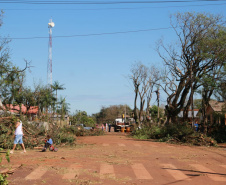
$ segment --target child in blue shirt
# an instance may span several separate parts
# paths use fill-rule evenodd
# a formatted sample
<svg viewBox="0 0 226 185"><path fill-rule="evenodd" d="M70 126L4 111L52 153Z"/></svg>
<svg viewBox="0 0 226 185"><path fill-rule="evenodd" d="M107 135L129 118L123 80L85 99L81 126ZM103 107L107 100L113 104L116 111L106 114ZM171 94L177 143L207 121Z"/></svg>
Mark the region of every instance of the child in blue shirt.
<svg viewBox="0 0 226 185"><path fill-rule="evenodd" d="M42 152L45 152L47 148L53 144L53 142L50 136L51 135L47 135L47 140L46 141L43 149Z"/></svg>

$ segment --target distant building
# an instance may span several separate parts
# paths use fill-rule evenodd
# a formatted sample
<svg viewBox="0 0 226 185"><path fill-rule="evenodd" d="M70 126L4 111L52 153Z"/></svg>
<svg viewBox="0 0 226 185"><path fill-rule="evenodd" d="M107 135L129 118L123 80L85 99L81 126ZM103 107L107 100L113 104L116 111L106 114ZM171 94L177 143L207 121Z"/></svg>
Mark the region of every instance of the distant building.
<svg viewBox="0 0 226 185"><path fill-rule="evenodd" d="M51 119L56 123L61 126L65 125L69 125L69 115L64 115L62 118L62 116L57 114L53 114L52 116L51 114Z"/></svg>
<svg viewBox="0 0 226 185"><path fill-rule="evenodd" d="M209 105L207 108L206 115L207 115L208 123L209 125L216 124L222 125L226 125L226 102L221 102L214 100L210 100Z"/></svg>
<svg viewBox="0 0 226 185"><path fill-rule="evenodd" d="M8 105L3 106L3 109L15 114L20 114L20 112L25 115L25 114L30 117L33 118L37 116L39 108L37 107L39 106L32 106L28 109L30 110L27 110L27 107L22 104L21 107L18 105L6 104Z"/></svg>
<svg viewBox="0 0 226 185"><path fill-rule="evenodd" d="M194 120L196 123L196 120L199 124L200 120L199 122L200 119L198 115L199 109L193 109L194 113ZM188 111L188 122L191 123L192 123L192 111L190 108ZM183 114L183 110L179 112L181 113L178 114L178 119L179 121L183 120L184 116Z"/></svg>

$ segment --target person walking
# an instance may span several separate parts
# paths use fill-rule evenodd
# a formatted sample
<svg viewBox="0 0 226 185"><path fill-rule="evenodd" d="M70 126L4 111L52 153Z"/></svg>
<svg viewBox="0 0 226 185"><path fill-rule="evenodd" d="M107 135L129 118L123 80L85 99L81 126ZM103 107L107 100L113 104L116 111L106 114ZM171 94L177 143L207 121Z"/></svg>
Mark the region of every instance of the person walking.
<svg viewBox="0 0 226 185"><path fill-rule="evenodd" d="M104 124L102 124L102 131L104 131Z"/></svg>
<svg viewBox="0 0 226 185"><path fill-rule="evenodd" d="M23 149L24 153L26 153L25 147L23 143L23 140L22 140L24 133L23 135L22 121L21 121L18 119L15 126L16 128L14 135L14 143L13 148L10 152L12 155L15 149L17 144L20 144Z"/></svg>
<svg viewBox="0 0 226 185"><path fill-rule="evenodd" d="M108 131L108 123L106 123L106 129L105 127L107 133Z"/></svg>
<svg viewBox="0 0 226 185"><path fill-rule="evenodd" d="M196 133L198 131L199 127L199 125L197 121L196 121L194 125Z"/></svg>
<svg viewBox="0 0 226 185"><path fill-rule="evenodd" d="M109 122L108 126L109 128L109 132L111 132L111 124Z"/></svg>

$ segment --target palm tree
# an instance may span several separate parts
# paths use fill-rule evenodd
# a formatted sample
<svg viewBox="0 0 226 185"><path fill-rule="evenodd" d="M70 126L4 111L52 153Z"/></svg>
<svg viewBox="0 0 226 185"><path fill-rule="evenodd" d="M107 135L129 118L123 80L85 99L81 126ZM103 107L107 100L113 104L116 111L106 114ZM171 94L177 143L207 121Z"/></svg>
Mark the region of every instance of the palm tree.
<svg viewBox="0 0 226 185"><path fill-rule="evenodd" d="M48 110L50 107L54 107L56 102L56 98L53 95L51 90L47 87L43 87L39 86L41 87L36 87L35 94L36 95L34 95L37 102L37 106L38 105L41 112L42 113L44 113L44 109L45 111L47 116L48 112ZM40 115L40 112L39 113Z"/></svg>
<svg viewBox="0 0 226 185"><path fill-rule="evenodd" d="M53 91L56 91L56 101L57 99L57 90L62 90L66 89L62 86L64 86L62 83L62 85L57 81L56 80L53 84L52 86L51 84L51 89L52 87Z"/></svg>
<svg viewBox="0 0 226 185"><path fill-rule="evenodd" d="M63 118L63 115L68 114L69 108L69 106L70 104L66 102L66 99L62 97L60 97L60 101L59 102L58 101L59 105L58 109L59 107L58 111L62 116Z"/></svg>
<svg viewBox="0 0 226 185"><path fill-rule="evenodd" d="M59 104L57 112L58 113L61 115L60 124L61 126L61 120L64 120L65 115L68 114L69 110L69 105L71 104L67 103L66 104L66 99L61 97L60 96L60 101L58 102Z"/></svg>

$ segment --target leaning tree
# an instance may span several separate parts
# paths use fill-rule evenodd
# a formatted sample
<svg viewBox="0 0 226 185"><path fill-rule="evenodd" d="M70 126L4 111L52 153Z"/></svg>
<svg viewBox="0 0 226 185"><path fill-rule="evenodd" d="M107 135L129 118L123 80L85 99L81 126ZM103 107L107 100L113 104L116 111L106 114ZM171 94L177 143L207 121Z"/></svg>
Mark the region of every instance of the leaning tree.
<svg viewBox="0 0 226 185"><path fill-rule="evenodd" d="M196 13L188 13L178 13L174 16L171 17L171 25L175 32L178 39L176 44L167 46L160 41L157 47L158 54L162 59L169 73L164 79L164 81L160 84L168 95L166 109L167 119L167 123L175 122L177 116L181 110L185 110L185 116L187 115L186 111L190 106L193 110L193 95L195 91L205 83L204 76L208 75L210 78L214 78L213 74L217 74L217 70L220 70L226 58L226 48L225 35L226 31L224 27L225 23L222 17L217 15ZM223 38L224 42L221 41Z"/></svg>
<svg viewBox="0 0 226 185"><path fill-rule="evenodd" d="M23 100L22 99L23 84L24 80L25 72L26 69L30 69L30 64L31 63L26 60L25 61L26 65L23 70L13 64L10 60L10 50L8 46L9 42L10 44L10 39L6 38L1 35L0 36L0 97L2 98L3 104L16 104L21 105ZM2 21L3 13L1 10L0 15L0 27L1 29L3 23Z"/></svg>

